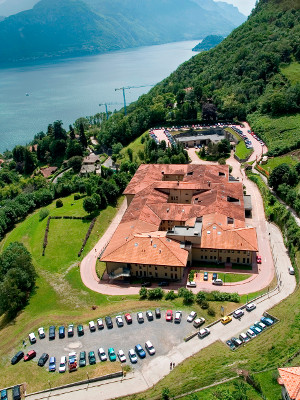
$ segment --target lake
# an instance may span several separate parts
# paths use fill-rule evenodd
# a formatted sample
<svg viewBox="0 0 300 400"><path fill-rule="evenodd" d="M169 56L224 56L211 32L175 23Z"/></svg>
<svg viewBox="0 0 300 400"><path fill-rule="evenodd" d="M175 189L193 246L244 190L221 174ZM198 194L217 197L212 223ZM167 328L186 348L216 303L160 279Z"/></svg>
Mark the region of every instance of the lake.
<svg viewBox="0 0 300 400"><path fill-rule="evenodd" d="M114 103L108 106L109 110L120 109L123 105L123 96L121 90L115 92L115 88L120 88L124 86L139 86L156 84L166 77L182 63L197 54L191 50L201 40L179 42L112 52L93 56L88 56L23 66L0 69L0 152L11 149L18 144L25 144L31 141L36 133L47 130L48 124L62 119L65 129L79 117L93 115L100 111L105 112L105 106L98 107L100 103ZM140 95L149 92L151 85L125 91L127 104L136 100Z"/></svg>

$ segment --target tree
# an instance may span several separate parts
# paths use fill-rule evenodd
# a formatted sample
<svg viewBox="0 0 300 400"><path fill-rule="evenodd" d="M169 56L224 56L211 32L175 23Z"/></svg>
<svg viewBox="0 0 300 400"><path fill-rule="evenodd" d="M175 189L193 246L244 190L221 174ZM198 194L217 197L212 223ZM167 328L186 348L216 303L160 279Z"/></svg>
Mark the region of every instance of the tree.
<svg viewBox="0 0 300 400"><path fill-rule="evenodd" d="M71 140L73 141L75 138L75 133L74 129L72 125L69 125L70 137Z"/></svg>
<svg viewBox="0 0 300 400"><path fill-rule="evenodd" d="M186 290L183 295L183 302L185 305L192 304L194 302L195 298L195 296L193 292L189 290Z"/></svg>
<svg viewBox="0 0 300 400"><path fill-rule="evenodd" d="M224 155L229 154L231 149L230 147L230 143L228 139L222 139L218 144L218 151L220 155Z"/></svg>
<svg viewBox="0 0 300 400"><path fill-rule="evenodd" d="M78 156L73 156L75 157L71 157L68 161L68 167L73 169L74 173L78 173L80 171L82 163L82 157Z"/></svg>
<svg viewBox="0 0 300 400"><path fill-rule="evenodd" d="M289 165L285 163L283 163L274 168L269 177L268 181L270 186L275 190L277 190L279 185L285 183L290 185L294 182L294 177L291 169Z"/></svg>
<svg viewBox="0 0 300 400"><path fill-rule="evenodd" d="M63 124L61 120L58 120L53 123L53 135L55 140L64 140L64 142L67 138L67 134L65 130L62 127Z"/></svg>
<svg viewBox="0 0 300 400"><path fill-rule="evenodd" d="M214 104L210 103L204 103L202 107L202 118L205 120L213 120L213 121L217 119L217 108Z"/></svg>
<svg viewBox="0 0 300 400"><path fill-rule="evenodd" d="M201 305L204 300L205 302L206 297L205 293L200 291L200 292L197 293L196 298L196 302Z"/></svg>
<svg viewBox="0 0 300 400"><path fill-rule="evenodd" d="M86 212L90 214L97 209L97 205L95 199L94 201L93 197L85 197L83 201L83 207Z"/></svg>
<svg viewBox="0 0 300 400"><path fill-rule="evenodd" d="M170 398L170 392L169 388L166 388L166 387L162 389L162 399L165 400L169 400Z"/></svg>
<svg viewBox="0 0 300 400"><path fill-rule="evenodd" d="M56 208L60 208L63 207L63 201L60 199L59 198L56 202Z"/></svg>
<svg viewBox="0 0 300 400"><path fill-rule="evenodd" d="M79 128L79 140L81 144L84 147L82 148L86 148L87 146L87 141L84 130L84 126L83 123L80 123Z"/></svg>
<svg viewBox="0 0 300 400"><path fill-rule="evenodd" d="M139 292L140 299L144 299L147 298L148 291L147 290L145 287L142 287Z"/></svg>

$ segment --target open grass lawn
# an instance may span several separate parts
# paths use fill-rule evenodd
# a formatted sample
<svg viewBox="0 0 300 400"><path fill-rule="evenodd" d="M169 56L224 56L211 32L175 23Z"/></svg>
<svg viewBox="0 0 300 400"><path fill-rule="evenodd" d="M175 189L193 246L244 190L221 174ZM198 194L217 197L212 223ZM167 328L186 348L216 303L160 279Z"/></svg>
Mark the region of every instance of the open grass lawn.
<svg viewBox="0 0 300 400"><path fill-rule="evenodd" d="M235 154L241 159L245 159L249 156L250 156L253 151L252 149L247 149L247 148L244 141L242 140L236 145Z"/></svg>
<svg viewBox="0 0 300 400"><path fill-rule="evenodd" d="M247 279L251 277L253 275L247 274L241 274L223 273L218 273L218 278L222 279L225 283L239 282Z"/></svg>
<svg viewBox="0 0 300 400"><path fill-rule="evenodd" d="M267 163L263 165L260 165L261 167L270 173L272 172L274 168L281 164L285 163L292 166L292 165L296 165L300 160L296 155L293 154L296 152L293 152L286 155L277 157L269 158Z"/></svg>
<svg viewBox="0 0 300 400"><path fill-rule="evenodd" d="M171 373L162 380L154 387L143 393L142 397L145 399L151 399L161 395L162 390L165 386L170 389L170 397L185 393L189 391L209 385L226 378L232 377L237 375L237 369L243 369L257 372L280 365L299 349L300 337L300 293L299 288L284 301L270 310L270 313L278 318L281 321L244 346L233 352L224 344L218 341L209 346L194 356L186 360L175 368ZM262 374L260 380L263 392L268 400L276 400L276 397L269 396L268 391L270 387L270 377ZM128 396L127 399L136 399L136 396Z"/></svg>
<svg viewBox="0 0 300 400"><path fill-rule="evenodd" d="M295 84L300 82L300 63L298 62L294 62L287 66L288 67L281 68L281 72L288 78L292 85L296 85Z"/></svg>
<svg viewBox="0 0 300 400"><path fill-rule="evenodd" d="M129 148L132 150L133 154L133 161L140 163L143 161L138 158L138 153L141 149L142 152L144 149L144 144L141 143L141 138L146 136L149 132L150 131L147 131L145 132L135 140L132 142L127 146L122 149L118 158L118 162L125 161L125 160L129 161L129 158L127 153L127 149Z"/></svg>
<svg viewBox="0 0 300 400"><path fill-rule="evenodd" d="M299 129L300 121L300 113L293 115L275 118L270 117L266 115L261 115L257 113L248 116L249 122L254 132L258 134L266 143L270 151L276 148L282 148L296 144L300 139L300 133Z"/></svg>

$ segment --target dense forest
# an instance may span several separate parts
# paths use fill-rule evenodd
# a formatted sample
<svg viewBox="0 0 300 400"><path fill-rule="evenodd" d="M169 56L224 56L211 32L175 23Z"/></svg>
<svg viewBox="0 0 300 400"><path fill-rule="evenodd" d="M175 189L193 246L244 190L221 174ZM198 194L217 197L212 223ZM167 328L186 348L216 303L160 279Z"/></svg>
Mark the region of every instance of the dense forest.
<svg viewBox="0 0 300 400"><path fill-rule="evenodd" d="M225 6L211 0L163 0L143 0L142 5L140 0L40 0L33 8L8 17L0 23L0 40L1 46L0 63L13 62L23 60L35 60L45 58L66 57L99 53L120 49L192 39L200 39L209 34L220 34L225 35L231 32L236 26L245 21L246 17L239 12L237 8L224 2Z"/></svg>
<svg viewBox="0 0 300 400"><path fill-rule="evenodd" d="M205 37L202 42L201 42L192 49L194 51L207 51L213 48L219 44L224 38L223 36L217 35L209 35Z"/></svg>
<svg viewBox="0 0 300 400"><path fill-rule="evenodd" d="M300 58L300 3L295 1L261 0L245 23L236 29L214 49L199 54L183 64L173 73L136 102L128 106L128 115L124 116L122 111L113 115L103 126L98 140L105 147L117 141L127 144L151 126L162 124L172 125L201 118L202 111L205 110L205 116L211 120L234 119L241 120L250 119L254 125L262 115L272 119L298 113L300 105L300 80L293 80L283 72L287 66L298 65ZM285 126L286 133L290 135L286 143L284 134L278 135L275 141L264 138L274 154L294 148L300 147L300 136L295 127L292 135Z"/></svg>

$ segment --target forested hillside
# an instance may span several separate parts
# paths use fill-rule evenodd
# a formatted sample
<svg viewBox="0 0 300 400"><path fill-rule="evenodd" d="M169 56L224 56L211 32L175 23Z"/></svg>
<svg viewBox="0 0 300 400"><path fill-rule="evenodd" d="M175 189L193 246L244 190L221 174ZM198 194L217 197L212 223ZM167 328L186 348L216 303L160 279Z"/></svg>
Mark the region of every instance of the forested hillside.
<svg viewBox="0 0 300 400"><path fill-rule="evenodd" d="M231 5L227 4L225 13L231 17L224 16L224 6L211 0L150 0L40 0L32 9L10 16L0 23L0 63L47 58L75 56L87 54L91 54L145 45L150 45L190 39L200 39L209 34L219 34L226 35L247 18Z"/></svg>
<svg viewBox="0 0 300 400"><path fill-rule="evenodd" d="M280 118L292 115L298 120L300 101L300 90L299 75L292 72L286 73L288 67L298 71L300 56L300 0L260 0L247 22L236 29L222 42L212 50L197 55L179 67L176 71L129 107L129 114L126 118L122 113L116 113L103 127L99 138L103 146L115 141L129 142L151 125L163 123L173 124L201 118L202 107L211 118L243 120L247 118L260 130L260 135L264 135L270 149L276 153L300 147L300 134L295 125L290 129L286 120L282 123ZM276 134L273 141L272 130L259 129L259 121L264 118L277 122L280 135ZM192 88L184 92L184 88Z"/></svg>

